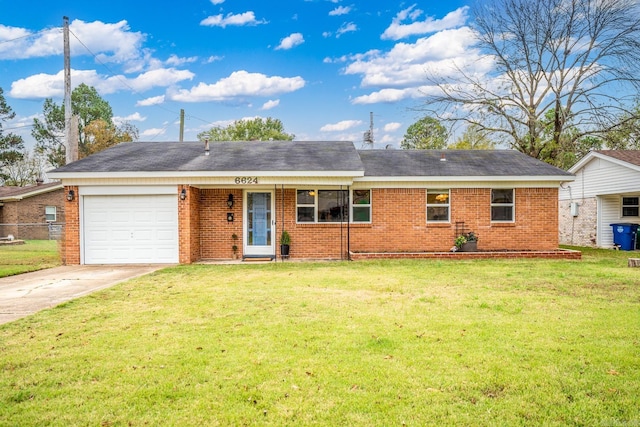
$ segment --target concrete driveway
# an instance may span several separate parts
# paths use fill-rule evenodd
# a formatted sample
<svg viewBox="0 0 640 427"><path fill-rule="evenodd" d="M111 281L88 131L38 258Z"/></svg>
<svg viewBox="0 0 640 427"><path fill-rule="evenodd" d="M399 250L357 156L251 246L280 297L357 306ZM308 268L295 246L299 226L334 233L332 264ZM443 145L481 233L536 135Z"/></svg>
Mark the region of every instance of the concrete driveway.
<svg viewBox="0 0 640 427"><path fill-rule="evenodd" d="M145 274L167 267L166 265L111 265L109 266L63 266L4 278L0 278L0 324L7 323L29 315L46 308L53 307L61 303Z"/></svg>

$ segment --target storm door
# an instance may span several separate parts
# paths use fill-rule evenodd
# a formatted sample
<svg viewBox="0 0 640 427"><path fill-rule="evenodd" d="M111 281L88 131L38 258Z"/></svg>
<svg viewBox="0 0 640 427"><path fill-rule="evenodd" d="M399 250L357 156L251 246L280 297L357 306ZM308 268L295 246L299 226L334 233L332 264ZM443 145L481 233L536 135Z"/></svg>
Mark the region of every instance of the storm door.
<svg viewBox="0 0 640 427"><path fill-rule="evenodd" d="M244 203L246 211L244 216L245 220L244 227L244 255L249 257L254 256L275 256L274 229L274 197L272 191L245 191L246 203Z"/></svg>

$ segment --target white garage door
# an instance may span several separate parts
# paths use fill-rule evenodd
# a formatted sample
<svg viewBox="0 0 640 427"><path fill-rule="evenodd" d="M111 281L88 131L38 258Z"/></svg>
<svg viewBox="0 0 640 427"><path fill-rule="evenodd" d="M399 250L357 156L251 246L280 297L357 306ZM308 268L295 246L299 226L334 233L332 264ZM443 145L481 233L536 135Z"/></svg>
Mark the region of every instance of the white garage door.
<svg viewBox="0 0 640 427"><path fill-rule="evenodd" d="M84 196L83 201L83 210L84 264L172 263L178 263L178 250L177 199L175 195L129 195L101 196Z"/></svg>

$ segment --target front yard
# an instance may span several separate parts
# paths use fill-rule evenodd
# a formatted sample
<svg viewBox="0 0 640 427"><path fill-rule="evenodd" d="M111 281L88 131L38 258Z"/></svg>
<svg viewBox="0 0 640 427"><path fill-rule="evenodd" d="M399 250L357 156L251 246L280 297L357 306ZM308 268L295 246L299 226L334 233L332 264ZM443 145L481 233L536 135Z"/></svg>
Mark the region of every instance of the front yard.
<svg viewBox="0 0 640 427"><path fill-rule="evenodd" d="M58 252L58 246L59 242L54 240L28 240L24 244L18 245L0 245L0 277L4 277L42 269L49 268L60 265L61 261Z"/></svg>
<svg viewBox="0 0 640 427"><path fill-rule="evenodd" d="M197 265L168 268L0 327L0 423L7 425L380 425L637 425L640 421L637 391L640 387L640 269L626 268L628 253L585 249L582 261L518 260L279 263L259 265Z"/></svg>

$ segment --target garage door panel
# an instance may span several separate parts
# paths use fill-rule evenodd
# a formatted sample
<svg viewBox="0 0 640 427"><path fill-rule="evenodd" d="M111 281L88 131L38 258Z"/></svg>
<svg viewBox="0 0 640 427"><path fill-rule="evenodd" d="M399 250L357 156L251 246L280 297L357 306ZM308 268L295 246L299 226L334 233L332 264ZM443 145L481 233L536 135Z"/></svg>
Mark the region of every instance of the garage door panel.
<svg viewBox="0 0 640 427"><path fill-rule="evenodd" d="M173 195L157 195L149 196L129 195L127 196L85 196L83 210L84 264L153 263L178 263L177 198Z"/></svg>

